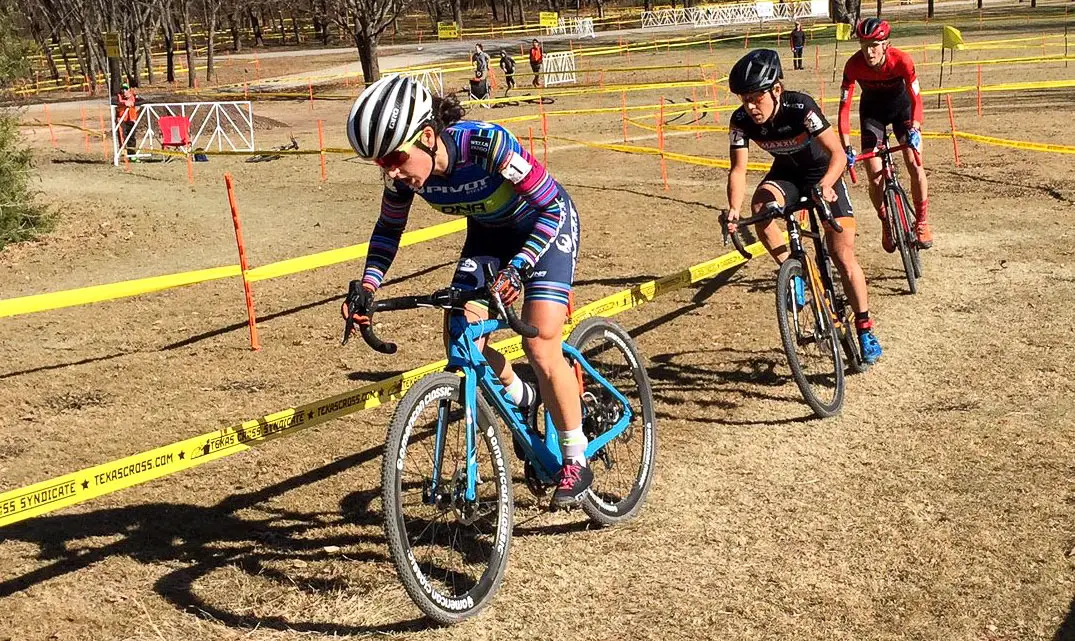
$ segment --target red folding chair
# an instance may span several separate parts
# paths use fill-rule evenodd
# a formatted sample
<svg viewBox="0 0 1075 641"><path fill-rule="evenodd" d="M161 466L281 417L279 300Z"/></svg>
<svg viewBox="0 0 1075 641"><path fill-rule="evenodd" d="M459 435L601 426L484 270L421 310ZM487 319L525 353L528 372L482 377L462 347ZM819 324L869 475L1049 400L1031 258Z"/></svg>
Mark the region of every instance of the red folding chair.
<svg viewBox="0 0 1075 641"><path fill-rule="evenodd" d="M162 146L165 150L172 148L185 153L189 150L190 144L190 123L188 118L181 116L165 116L158 119L158 124L161 135L161 142Z"/></svg>

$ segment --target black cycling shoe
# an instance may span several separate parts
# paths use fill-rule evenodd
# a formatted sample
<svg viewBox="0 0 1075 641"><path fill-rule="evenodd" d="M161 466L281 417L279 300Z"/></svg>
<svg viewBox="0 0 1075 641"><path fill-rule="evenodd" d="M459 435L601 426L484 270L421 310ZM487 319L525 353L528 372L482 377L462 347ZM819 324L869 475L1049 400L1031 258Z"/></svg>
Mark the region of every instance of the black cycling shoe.
<svg viewBox="0 0 1075 641"><path fill-rule="evenodd" d="M593 483L594 477L592 472L588 466L578 464L571 461L562 467L559 476L556 489L551 500L552 508L564 508L578 505Z"/></svg>

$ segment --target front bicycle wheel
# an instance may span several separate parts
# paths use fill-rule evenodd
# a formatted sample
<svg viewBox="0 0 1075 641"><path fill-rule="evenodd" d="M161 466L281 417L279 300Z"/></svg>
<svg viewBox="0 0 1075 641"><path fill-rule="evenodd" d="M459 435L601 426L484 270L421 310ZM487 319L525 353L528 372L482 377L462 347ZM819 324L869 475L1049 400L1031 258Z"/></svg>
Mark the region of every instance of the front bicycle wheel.
<svg viewBox="0 0 1075 641"><path fill-rule="evenodd" d="M870 366L864 361L855 325L855 314L849 303L843 288L842 280L837 276L831 279L833 288L831 305L836 317L841 321L837 330L839 335L845 358L845 371L849 369L852 374L864 373ZM837 273L830 261L828 269L830 276Z"/></svg>
<svg viewBox="0 0 1075 641"><path fill-rule="evenodd" d="M403 397L391 421L382 468L382 493L386 536L393 563L408 595L426 616L441 624L457 623L480 612L490 602L501 584L507 563L512 530L513 504L511 481L497 424L485 400L478 394L478 429L472 454L477 463L476 495L467 499L467 474L466 411L461 377L448 373L437 373L424 377Z"/></svg>
<svg viewBox="0 0 1075 641"><path fill-rule="evenodd" d="M782 342L793 377L805 401L818 417L826 418L838 413L842 405L844 394L844 372L838 337L832 321L831 311L826 301L814 299L802 262L796 258L790 258L781 265L777 278L776 301L779 328ZM796 287L795 279L800 279L802 287Z"/></svg>
<svg viewBox="0 0 1075 641"><path fill-rule="evenodd" d="M891 236L895 241L901 257L910 293L917 294L916 272L912 255L912 244L909 240L908 235L909 228L907 214L905 207L905 195L902 199L895 188L891 188L885 191L885 201L887 214L885 224L889 225L889 231Z"/></svg>
<svg viewBox="0 0 1075 641"><path fill-rule="evenodd" d="M657 445L655 415L651 387L644 362L628 332L612 321L602 318L590 318L579 324L570 334L567 343L578 350L589 365L627 400L631 413L631 420L622 431L590 457L589 464L594 476L594 483L582 502L582 508L592 521L605 526L612 525L631 519L639 513L653 481ZM583 369L582 378L583 429L591 442L615 428L624 416L623 403L604 385Z"/></svg>

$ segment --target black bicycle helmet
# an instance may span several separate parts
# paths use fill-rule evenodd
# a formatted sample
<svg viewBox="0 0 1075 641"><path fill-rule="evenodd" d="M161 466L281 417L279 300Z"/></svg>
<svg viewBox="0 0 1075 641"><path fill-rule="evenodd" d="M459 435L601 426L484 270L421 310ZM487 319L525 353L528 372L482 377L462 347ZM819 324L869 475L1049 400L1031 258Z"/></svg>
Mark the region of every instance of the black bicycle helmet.
<svg viewBox="0 0 1075 641"><path fill-rule="evenodd" d="M757 49L748 53L735 63L729 74L729 87L732 93L740 95L770 90L783 76L779 55L776 51L769 49Z"/></svg>

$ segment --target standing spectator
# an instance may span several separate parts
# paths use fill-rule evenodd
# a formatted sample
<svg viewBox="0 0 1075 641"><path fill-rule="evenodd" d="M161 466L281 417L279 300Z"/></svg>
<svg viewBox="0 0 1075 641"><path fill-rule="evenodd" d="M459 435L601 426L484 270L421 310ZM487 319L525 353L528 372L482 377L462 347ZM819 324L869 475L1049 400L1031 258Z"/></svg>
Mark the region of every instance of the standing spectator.
<svg viewBox="0 0 1075 641"><path fill-rule="evenodd" d="M117 96L117 117L121 124L122 137L120 143L125 144L127 157L133 156L136 151L136 147L133 132L137 118L137 106L140 101L127 82L123 82L121 91Z"/></svg>
<svg viewBox="0 0 1075 641"><path fill-rule="evenodd" d="M794 69L799 70L803 70L803 52L805 44L805 35L800 22L796 21L794 29L790 34L790 40L791 48L793 53Z"/></svg>
<svg viewBox="0 0 1075 641"><path fill-rule="evenodd" d="M540 87L540 75L543 59L543 51L540 42L534 38L529 54L529 60L534 76L532 84L533 87Z"/></svg>
<svg viewBox="0 0 1075 641"><path fill-rule="evenodd" d="M475 78L479 79L484 78L487 73L489 68L490 56L484 52L483 44L477 43L475 46L475 51L472 56L472 60L475 66Z"/></svg>
<svg viewBox="0 0 1075 641"><path fill-rule="evenodd" d="M516 64L513 58L509 55L505 49L501 49L500 56L499 65L505 76L506 84L505 97L516 84L514 79L514 75Z"/></svg>

